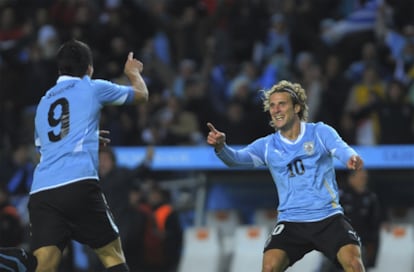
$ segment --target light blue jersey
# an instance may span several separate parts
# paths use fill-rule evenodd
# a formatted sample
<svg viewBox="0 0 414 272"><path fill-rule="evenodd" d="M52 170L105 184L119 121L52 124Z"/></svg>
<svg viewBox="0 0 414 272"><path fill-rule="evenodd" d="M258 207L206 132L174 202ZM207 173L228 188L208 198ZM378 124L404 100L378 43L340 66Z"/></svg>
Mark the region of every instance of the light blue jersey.
<svg viewBox="0 0 414 272"><path fill-rule="evenodd" d="M334 165L334 156L346 165L349 158L357 153L351 147L344 142L333 128L323 123L307 123L301 122L301 132L296 141L293 142L285 138L278 132L269 135L258 139L242 149L236 150L226 145L217 155L225 163L229 166L243 166L248 167L267 166L274 180L279 196L278 221L303 222L317 221L338 213L344 213L340 205Z"/></svg>
<svg viewBox="0 0 414 272"><path fill-rule="evenodd" d="M81 78L66 76L60 76L56 85L49 90L41 99L36 111L35 122L35 144L40 147L41 159L35 170L31 191L31 194L41 191L54 188L85 179L98 179L99 120L101 107L106 104L114 104L118 105L133 102L133 87L119 85L103 80L92 80L88 75Z"/></svg>

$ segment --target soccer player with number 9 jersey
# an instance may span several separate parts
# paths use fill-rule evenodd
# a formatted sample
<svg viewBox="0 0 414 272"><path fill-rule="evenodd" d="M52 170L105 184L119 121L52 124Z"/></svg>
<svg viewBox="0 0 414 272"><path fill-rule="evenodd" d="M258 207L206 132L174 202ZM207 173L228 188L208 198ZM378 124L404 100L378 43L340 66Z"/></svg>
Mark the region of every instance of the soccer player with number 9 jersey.
<svg viewBox="0 0 414 272"><path fill-rule="evenodd" d="M57 271L64 249L71 240L75 240L92 248L109 272L122 272L129 271L122 249L118 231L99 184L98 168L99 130L100 111L103 106L145 103L148 99L147 87L141 75L143 64L134 58L132 51L127 57L123 71L130 81L130 86L116 84L105 80L92 79L93 69L92 51L87 44L76 40L70 40L61 46L57 54L57 65L60 73L56 85L47 91L38 104L35 119L35 143L39 148L41 154L40 161L35 170L33 182L30 194L29 206L31 241L30 246L33 253L11 248L0 248L0 267L4 267L7 271L48 271L52 272Z"/></svg>

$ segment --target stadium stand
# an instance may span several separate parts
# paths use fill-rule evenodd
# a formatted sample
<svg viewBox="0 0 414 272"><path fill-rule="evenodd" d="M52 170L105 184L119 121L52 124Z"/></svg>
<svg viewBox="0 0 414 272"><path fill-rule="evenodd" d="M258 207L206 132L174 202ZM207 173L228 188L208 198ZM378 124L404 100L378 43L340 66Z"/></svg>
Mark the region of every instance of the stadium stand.
<svg viewBox="0 0 414 272"><path fill-rule="evenodd" d="M410 272L414 271L414 228L412 224L396 224L390 230L382 229L380 235L381 242L377 262L376 267L369 272L384 272L389 271Z"/></svg>
<svg viewBox="0 0 414 272"><path fill-rule="evenodd" d="M268 230L269 231L274 227L276 223L277 211L274 209L258 209L253 212L253 220L254 224L261 226L265 226Z"/></svg>
<svg viewBox="0 0 414 272"><path fill-rule="evenodd" d="M184 237L184 247L179 267L179 272L193 272L196 267L198 272L220 272L222 265L222 248L220 244L218 232L217 228L197 227L190 227L185 230Z"/></svg>
<svg viewBox="0 0 414 272"><path fill-rule="evenodd" d="M261 271L262 254L263 248L269 233L267 226L249 225L243 225L245 226L240 226L235 230L234 249L233 254L230 266L230 272L242 272Z"/></svg>
<svg viewBox="0 0 414 272"><path fill-rule="evenodd" d="M222 243L224 254L230 254L234 245L234 231L241 223L238 211L234 210L210 210L206 212L206 226L216 228L218 229L220 239Z"/></svg>

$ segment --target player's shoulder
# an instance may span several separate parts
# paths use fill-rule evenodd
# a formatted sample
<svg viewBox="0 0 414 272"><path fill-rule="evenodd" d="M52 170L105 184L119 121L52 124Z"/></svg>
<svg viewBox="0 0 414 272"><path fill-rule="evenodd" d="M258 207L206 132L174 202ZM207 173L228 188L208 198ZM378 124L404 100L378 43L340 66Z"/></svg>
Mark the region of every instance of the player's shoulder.
<svg viewBox="0 0 414 272"><path fill-rule="evenodd" d="M321 121L313 123L306 123L307 129L310 129L315 131L316 132L325 132L334 130L334 128L328 124L325 123Z"/></svg>
<svg viewBox="0 0 414 272"><path fill-rule="evenodd" d="M310 128L315 128L317 129L323 127L329 126L329 125L321 121L317 121L319 122L308 122L307 121L306 126Z"/></svg>
<svg viewBox="0 0 414 272"><path fill-rule="evenodd" d="M88 81L91 83L89 84L109 84L112 83L108 80L99 78L100 79L90 79L90 77Z"/></svg>
<svg viewBox="0 0 414 272"><path fill-rule="evenodd" d="M104 79L93 79L87 78L89 79L85 79L88 81L91 86L96 87L104 87L109 85L113 85L114 83L108 80Z"/></svg>
<svg viewBox="0 0 414 272"><path fill-rule="evenodd" d="M271 133L259 138L255 140L255 142L266 143L270 142L275 136L276 135L279 133L275 132L273 133Z"/></svg>
<svg viewBox="0 0 414 272"><path fill-rule="evenodd" d="M264 136L257 139L258 140L264 141L268 141L272 139L277 133L278 132L272 132L274 133L270 133L266 135L264 135Z"/></svg>
<svg viewBox="0 0 414 272"><path fill-rule="evenodd" d="M307 123L306 132L304 132L308 135L312 135L319 138L328 138L337 137L338 134L336 130L331 126L330 125L323 122L317 122L313 123Z"/></svg>
<svg viewBox="0 0 414 272"><path fill-rule="evenodd" d="M91 88L95 92L99 95L102 95L108 91L114 90L118 90L118 86L119 88L121 85L105 79L90 79L89 84Z"/></svg>

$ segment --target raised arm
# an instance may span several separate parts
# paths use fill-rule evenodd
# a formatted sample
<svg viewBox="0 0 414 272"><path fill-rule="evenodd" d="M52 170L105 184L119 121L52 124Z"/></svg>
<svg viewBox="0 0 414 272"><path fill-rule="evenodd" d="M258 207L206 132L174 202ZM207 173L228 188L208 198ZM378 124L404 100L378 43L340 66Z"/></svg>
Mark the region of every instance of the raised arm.
<svg viewBox="0 0 414 272"><path fill-rule="evenodd" d="M141 73L143 70L143 66L142 62L139 61L133 57L133 53L131 51L128 55L124 68L124 72L125 74L128 78L131 83L135 93L134 98L135 103L146 102L148 101L148 96L149 96L147 87L141 75Z"/></svg>

